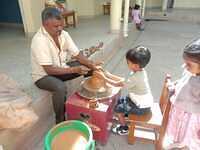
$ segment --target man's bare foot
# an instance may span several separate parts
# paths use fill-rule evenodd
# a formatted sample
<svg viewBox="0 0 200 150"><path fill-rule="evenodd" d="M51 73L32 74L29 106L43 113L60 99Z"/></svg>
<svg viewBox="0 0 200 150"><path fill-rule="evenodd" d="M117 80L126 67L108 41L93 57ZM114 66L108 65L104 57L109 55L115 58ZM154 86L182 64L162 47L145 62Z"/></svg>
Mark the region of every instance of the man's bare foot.
<svg viewBox="0 0 200 150"><path fill-rule="evenodd" d="M185 144L181 143L173 143L169 145L170 146L165 147L165 150L189 150L189 149Z"/></svg>

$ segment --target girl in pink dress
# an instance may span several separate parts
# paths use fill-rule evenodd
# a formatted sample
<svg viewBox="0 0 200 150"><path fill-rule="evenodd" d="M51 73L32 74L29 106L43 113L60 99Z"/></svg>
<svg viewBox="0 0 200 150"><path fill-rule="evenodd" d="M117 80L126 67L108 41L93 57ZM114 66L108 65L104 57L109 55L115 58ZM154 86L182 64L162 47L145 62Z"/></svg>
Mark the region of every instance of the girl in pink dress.
<svg viewBox="0 0 200 150"><path fill-rule="evenodd" d="M137 29L141 31L144 30L142 23L141 14L140 5L136 4L135 3L134 9L132 11L132 17L133 21L135 24Z"/></svg>
<svg viewBox="0 0 200 150"><path fill-rule="evenodd" d="M176 82L174 92L170 99L172 103L167 129L166 138L171 144L169 149L178 148L193 150L200 150L200 39L194 41L190 44L186 46L183 53L183 57L185 65L185 70L184 74L182 78Z"/></svg>

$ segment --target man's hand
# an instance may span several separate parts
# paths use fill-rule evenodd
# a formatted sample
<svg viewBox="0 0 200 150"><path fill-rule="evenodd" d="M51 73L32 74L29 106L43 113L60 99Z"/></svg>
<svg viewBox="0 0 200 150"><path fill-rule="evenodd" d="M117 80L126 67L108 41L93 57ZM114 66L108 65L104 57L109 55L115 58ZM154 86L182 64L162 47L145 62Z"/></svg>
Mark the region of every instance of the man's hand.
<svg viewBox="0 0 200 150"><path fill-rule="evenodd" d="M103 70L102 66L100 65L103 65L103 61L95 61L97 62L93 62L93 64L91 65L93 65L92 69L95 70Z"/></svg>
<svg viewBox="0 0 200 150"><path fill-rule="evenodd" d="M88 72L89 70L90 72L90 69L86 67L81 65L82 66L74 67L73 66L73 71L74 69L73 73L77 73L83 75L87 74Z"/></svg>
<svg viewBox="0 0 200 150"><path fill-rule="evenodd" d="M101 70L95 70L97 71L93 71L93 75L97 77L102 79L106 79L105 75L104 74Z"/></svg>
<svg viewBox="0 0 200 150"><path fill-rule="evenodd" d="M77 55L73 57L80 62L82 64L93 70L98 70L102 69L101 65L104 63L102 61L98 61L94 62L90 60L84 56L80 53Z"/></svg>
<svg viewBox="0 0 200 150"><path fill-rule="evenodd" d="M104 64L104 62L102 61L97 61L93 63L97 66L100 66Z"/></svg>

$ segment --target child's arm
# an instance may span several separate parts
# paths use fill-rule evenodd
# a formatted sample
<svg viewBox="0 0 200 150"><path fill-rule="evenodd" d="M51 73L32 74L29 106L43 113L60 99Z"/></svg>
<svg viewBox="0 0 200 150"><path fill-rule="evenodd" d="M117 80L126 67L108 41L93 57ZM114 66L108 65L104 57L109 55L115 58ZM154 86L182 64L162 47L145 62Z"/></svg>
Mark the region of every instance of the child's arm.
<svg viewBox="0 0 200 150"><path fill-rule="evenodd" d="M112 74L107 72L106 74L105 71L99 70L94 72L96 76L100 76L98 77L105 79L106 82L114 86L124 86L124 80L122 80L123 78L113 75Z"/></svg>
<svg viewBox="0 0 200 150"><path fill-rule="evenodd" d="M141 13L138 14L140 21L142 19L141 14Z"/></svg>
<svg viewBox="0 0 200 150"><path fill-rule="evenodd" d="M118 81L124 82L125 79L121 77L114 75L109 72L105 70L103 71L105 75L109 78L113 80Z"/></svg>
<svg viewBox="0 0 200 150"><path fill-rule="evenodd" d="M124 83L125 79L121 77L114 75L109 72L105 70L103 70L104 75L111 81L113 82L111 84L115 86L124 86Z"/></svg>
<svg viewBox="0 0 200 150"><path fill-rule="evenodd" d="M169 74L167 74L165 78L165 82L168 90L169 91L169 95L172 96L175 92L175 87L178 81L177 80L173 82L171 80L171 75Z"/></svg>
<svg viewBox="0 0 200 150"><path fill-rule="evenodd" d="M134 20L134 8L132 11L132 20Z"/></svg>

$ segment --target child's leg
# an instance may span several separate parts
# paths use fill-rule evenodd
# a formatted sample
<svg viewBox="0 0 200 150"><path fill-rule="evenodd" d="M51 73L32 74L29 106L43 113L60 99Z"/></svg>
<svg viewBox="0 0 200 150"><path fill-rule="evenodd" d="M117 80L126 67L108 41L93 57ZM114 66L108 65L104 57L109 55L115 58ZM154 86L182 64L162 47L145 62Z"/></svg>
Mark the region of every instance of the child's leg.
<svg viewBox="0 0 200 150"><path fill-rule="evenodd" d="M129 104L130 108L129 113L131 114L142 115L147 114L151 112L151 108L150 107L144 108L139 108L136 104L132 102L130 98L129 99Z"/></svg>
<svg viewBox="0 0 200 150"><path fill-rule="evenodd" d="M140 30L140 26L142 26L138 23L136 23L136 27L139 31Z"/></svg>
<svg viewBox="0 0 200 150"><path fill-rule="evenodd" d="M123 113L117 113L117 116L119 120L119 123L123 126L127 125L126 124L125 120L124 115Z"/></svg>
<svg viewBox="0 0 200 150"><path fill-rule="evenodd" d="M124 116L124 115L126 112L126 105L125 107L126 101L125 103L126 99L127 98L120 98L118 101L118 103L115 107L116 116L118 117L119 121L120 124L117 125L113 128L112 129L113 132L118 134L121 135L127 135L128 133L128 125L127 127L126 122Z"/></svg>
<svg viewBox="0 0 200 150"><path fill-rule="evenodd" d="M136 24L136 28L141 31L145 30L144 29L144 27L142 23L143 22Z"/></svg>
<svg viewBox="0 0 200 150"><path fill-rule="evenodd" d="M112 129L113 132L118 134L121 135L127 135L128 133L128 126L127 126L124 118L124 114L122 113L118 113L117 116L119 119L119 123L121 123L117 125L113 128Z"/></svg>

